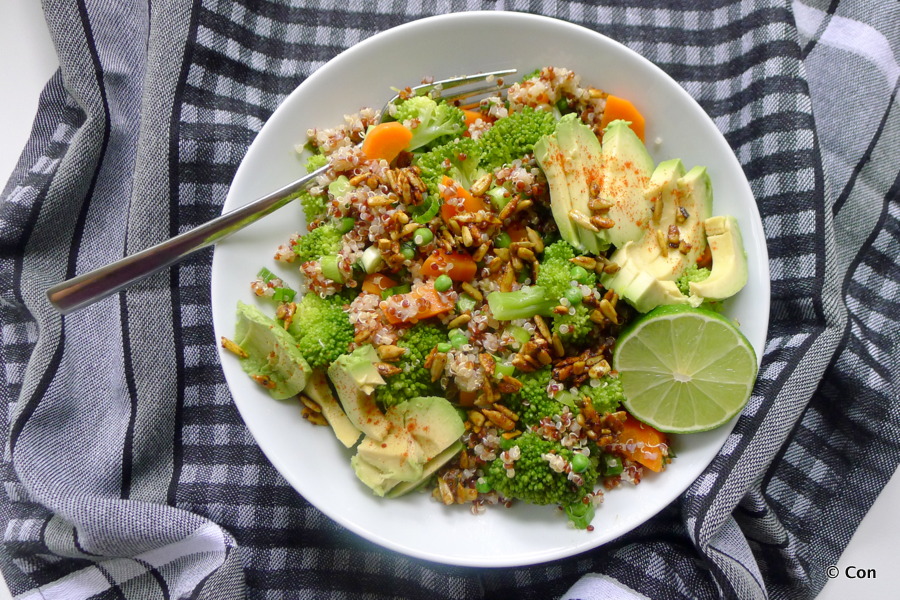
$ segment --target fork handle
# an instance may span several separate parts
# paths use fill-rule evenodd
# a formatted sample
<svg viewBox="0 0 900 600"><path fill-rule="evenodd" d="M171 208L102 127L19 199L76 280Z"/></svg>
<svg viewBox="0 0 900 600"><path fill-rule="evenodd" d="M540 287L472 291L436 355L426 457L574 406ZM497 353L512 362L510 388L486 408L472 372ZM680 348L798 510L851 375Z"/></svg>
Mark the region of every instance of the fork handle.
<svg viewBox="0 0 900 600"><path fill-rule="evenodd" d="M51 305L64 314L85 307L183 259L194 252L209 246L242 229L284 206L294 199L296 193L308 187L315 178L326 171L326 165L297 180L248 204L228 212L204 224L144 250L107 265L62 282L48 289L46 293Z"/></svg>

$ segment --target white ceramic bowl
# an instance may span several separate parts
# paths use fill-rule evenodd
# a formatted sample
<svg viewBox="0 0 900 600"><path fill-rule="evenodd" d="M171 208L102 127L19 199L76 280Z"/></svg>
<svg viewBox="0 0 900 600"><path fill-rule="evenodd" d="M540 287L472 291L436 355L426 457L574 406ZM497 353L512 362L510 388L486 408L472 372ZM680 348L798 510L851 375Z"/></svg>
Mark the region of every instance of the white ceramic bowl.
<svg viewBox="0 0 900 600"><path fill-rule="evenodd" d="M769 311L769 280L764 236L754 199L740 166L722 135L695 101L659 68L619 43L584 28L561 21L519 13L479 12L428 18L381 33L342 53L307 79L282 104L263 127L238 170L225 205L227 211L292 180L304 171L293 150L309 127L332 127L364 106L380 107L392 94L391 88L416 84L428 75L438 79L459 74L515 67L523 74L545 65L566 67L580 74L583 82L633 100L647 118L647 146L656 161L680 157L687 167L707 165L716 192L714 214L734 214L740 221L749 257L750 283L728 306L727 313L738 320L758 355L762 356ZM673 501L700 475L724 443L733 425L674 440L677 459L660 475L649 474L638 487L625 486L608 494L595 519L593 532L572 530L554 508L518 504L511 508L495 507L476 517L465 506L445 507L419 493L391 501L377 498L357 480L349 464L350 451L343 448L326 427L314 427L302 419L296 403L274 401L242 372L235 357L222 351L221 361L230 390L246 424L273 465L298 492L332 519L373 542L408 555L448 564L494 567L532 564L578 554L596 547L635 528ZM287 274L272 258L275 248L302 227L300 207L291 206L221 243L215 251L212 276L213 317L217 336L233 336L236 301L255 302L248 285L262 265Z"/></svg>

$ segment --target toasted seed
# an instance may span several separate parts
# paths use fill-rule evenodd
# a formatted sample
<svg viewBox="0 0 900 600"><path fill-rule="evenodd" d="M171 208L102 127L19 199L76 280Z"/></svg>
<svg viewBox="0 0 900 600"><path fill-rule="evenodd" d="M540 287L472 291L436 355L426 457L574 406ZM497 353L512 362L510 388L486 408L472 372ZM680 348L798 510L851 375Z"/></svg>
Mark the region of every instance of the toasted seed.
<svg viewBox="0 0 900 600"><path fill-rule="evenodd" d="M605 211L611 209L615 205L614 201L608 198L600 196L595 196L590 199L588 205L591 210L600 212Z"/></svg>
<svg viewBox="0 0 900 600"><path fill-rule="evenodd" d="M589 87L588 90L589 96L592 98L603 98L606 94L601 90L593 87Z"/></svg>
<svg viewBox="0 0 900 600"><path fill-rule="evenodd" d="M231 340L223 336L220 338L222 347L243 359L249 356L247 352L244 350L237 344Z"/></svg>
<svg viewBox="0 0 900 600"><path fill-rule="evenodd" d="M546 349L540 349L537 354L537 358L540 363L544 365L548 365L552 362L552 358L549 353Z"/></svg>
<svg viewBox="0 0 900 600"><path fill-rule="evenodd" d="M544 244L542 239L539 233L535 230L529 227L526 227L526 233L529 240L533 245L533 249L535 253L542 253L544 249Z"/></svg>
<svg viewBox="0 0 900 600"><path fill-rule="evenodd" d="M475 262L481 262L487 253L490 248L489 244L483 242L477 249L473 254L472 257Z"/></svg>
<svg viewBox="0 0 900 600"><path fill-rule="evenodd" d="M674 249L678 248L680 243L680 232L678 226L674 224L670 224L668 228L666 239L669 248Z"/></svg>
<svg viewBox="0 0 900 600"><path fill-rule="evenodd" d="M590 217L590 222L594 225L600 229L609 229L615 226L615 221L608 217L596 216Z"/></svg>
<svg viewBox="0 0 900 600"><path fill-rule="evenodd" d="M610 370L610 366L607 361L603 359L589 369L588 372L589 377L593 379L599 379L608 374Z"/></svg>
<svg viewBox="0 0 900 600"><path fill-rule="evenodd" d="M447 358L446 353L440 352L435 354L430 367L431 381L434 382L438 381L441 377L443 373Z"/></svg>
<svg viewBox="0 0 900 600"><path fill-rule="evenodd" d="M516 209L519 202L519 196L513 195L511 198L499 213L499 218L503 220L511 216Z"/></svg>
<svg viewBox="0 0 900 600"><path fill-rule="evenodd" d="M538 367L534 365L528 360L525 360L529 357L520 353L514 354L511 360L511 364L517 369L523 372L531 372L536 371Z"/></svg>
<svg viewBox="0 0 900 600"><path fill-rule="evenodd" d="M586 367L586 363L582 360L578 360L572 364L572 373L575 375L580 375L585 372Z"/></svg>
<svg viewBox="0 0 900 600"><path fill-rule="evenodd" d="M603 272L607 274L613 274L617 272L620 268L618 264L613 262L608 262L603 268Z"/></svg>
<svg viewBox="0 0 900 600"><path fill-rule="evenodd" d="M569 307L562 305L556 305L552 310L555 314L562 315L567 315L569 310Z"/></svg>
<svg viewBox="0 0 900 600"><path fill-rule="evenodd" d="M507 292L512 291L512 287L516 280L516 273L510 262L504 264L504 270L499 283L500 291Z"/></svg>
<svg viewBox="0 0 900 600"><path fill-rule="evenodd" d="M327 426L328 422L321 413L308 408L309 407L304 406L301 412L301 416L315 425L322 426Z"/></svg>
<svg viewBox="0 0 900 600"><path fill-rule="evenodd" d="M457 503L462 504L473 501L478 498L478 491L473 487L466 487L460 482L458 482L456 490L456 499Z"/></svg>
<svg viewBox="0 0 900 600"><path fill-rule="evenodd" d="M403 371L396 366L383 362L378 362L374 364L380 375L387 377L398 374Z"/></svg>
<svg viewBox="0 0 900 600"><path fill-rule="evenodd" d="M395 345L385 344L377 347L377 351L379 356L382 360L389 361L395 360L405 353L406 349Z"/></svg>
<svg viewBox="0 0 900 600"><path fill-rule="evenodd" d="M488 420L505 431L510 431L515 429L515 422L503 413L497 410L487 409L483 409L482 412Z"/></svg>
<svg viewBox="0 0 900 600"><path fill-rule="evenodd" d="M605 317L614 324L618 324L618 316L616 310L608 300L605 298L600 301L599 309L603 315Z"/></svg>
<svg viewBox="0 0 900 600"><path fill-rule="evenodd" d="M560 337L557 333L553 333L551 340L553 350L557 357L561 357L565 355L565 350L562 341Z"/></svg>
<svg viewBox="0 0 900 600"><path fill-rule="evenodd" d="M489 173L482 176L475 181L470 188L470 192L475 196L480 196L484 194L489 188L492 180L492 175Z"/></svg>
<svg viewBox="0 0 900 600"><path fill-rule="evenodd" d="M462 229L459 220L456 218L451 218L448 222L448 226L451 231L456 235L460 235Z"/></svg>
<svg viewBox="0 0 900 600"><path fill-rule="evenodd" d="M601 230L591 222L590 218L580 211L572 209L568 212L568 216L579 226L596 233Z"/></svg>
<svg viewBox="0 0 900 600"><path fill-rule="evenodd" d="M511 256L509 248L495 248L494 251L496 256L507 263L510 260Z"/></svg>
<svg viewBox="0 0 900 600"><path fill-rule="evenodd" d="M498 389L501 393L510 394L518 392L524 386L519 380L507 375L503 375L497 386Z"/></svg>
<svg viewBox="0 0 900 600"><path fill-rule="evenodd" d="M269 389L273 389L276 387L276 383L267 375L259 375L255 374L250 377L264 388Z"/></svg>
<svg viewBox="0 0 900 600"><path fill-rule="evenodd" d="M517 421L519 420L519 416L505 405L499 403L495 403L494 408L502 413L512 420Z"/></svg>
<svg viewBox="0 0 900 600"><path fill-rule="evenodd" d="M458 316L452 320L447 324L447 329L452 329L457 328L468 323L471 319L471 315L469 313L465 313Z"/></svg>
<svg viewBox="0 0 900 600"><path fill-rule="evenodd" d="M409 215L403 211L396 211L393 216L394 220L402 225L408 223L410 219Z"/></svg>
<svg viewBox="0 0 900 600"><path fill-rule="evenodd" d="M473 245L474 241L471 231L468 226L461 228L461 237L464 247L470 247Z"/></svg>
<svg viewBox="0 0 900 600"><path fill-rule="evenodd" d="M489 353L483 352L478 354L478 359L480 364L485 373L485 378L490 377L495 371L495 360Z"/></svg>
<svg viewBox="0 0 900 600"><path fill-rule="evenodd" d="M467 414L469 421L473 424L478 426L482 426L485 421L485 417L480 411L474 410L470 410Z"/></svg>
<svg viewBox="0 0 900 600"><path fill-rule="evenodd" d="M658 245L660 249L660 254L664 257L668 257L668 247L666 235L662 230L656 230L656 236Z"/></svg>
<svg viewBox="0 0 900 600"><path fill-rule="evenodd" d="M519 430L512 430L514 431L510 431L501 433L501 437L502 437L507 440L513 439L513 438L517 437L523 433Z"/></svg>
<svg viewBox="0 0 900 600"><path fill-rule="evenodd" d="M361 343L367 340L371 336L373 332L368 329L363 329L356 333L354 337L354 342Z"/></svg>
<svg viewBox="0 0 900 600"><path fill-rule="evenodd" d="M522 259L531 262L538 260L535 254L530 248L519 247L517 251L517 256Z"/></svg>
<svg viewBox="0 0 900 600"><path fill-rule="evenodd" d="M580 266L584 268L589 271L593 271L597 267L598 261L592 257L586 256L578 256L569 260L574 264Z"/></svg>
<svg viewBox="0 0 900 600"><path fill-rule="evenodd" d="M533 205L533 201L529 199L523 199L518 202L515 208L516 213L524 211L532 207Z"/></svg>
<svg viewBox="0 0 900 600"><path fill-rule="evenodd" d="M387 196L382 195L379 195L368 198L367 202L368 206L373 207L379 207L388 206L394 203L394 200Z"/></svg>
<svg viewBox="0 0 900 600"><path fill-rule="evenodd" d="M488 264L488 269L491 274L495 274L499 273L505 262L499 256L495 256Z"/></svg>
<svg viewBox="0 0 900 600"><path fill-rule="evenodd" d="M683 254L688 254L692 248L692 245L683 239L679 242L678 250Z"/></svg>
<svg viewBox="0 0 900 600"><path fill-rule="evenodd" d="M477 301L480 302L484 300L483 294L469 282L464 282L460 285L464 291Z"/></svg>
<svg viewBox="0 0 900 600"><path fill-rule="evenodd" d="M301 393L299 397L303 405L315 412L319 413L323 412L321 406L306 395Z"/></svg>
<svg viewBox="0 0 900 600"><path fill-rule="evenodd" d="M349 184L355 187L359 186L363 182L368 178L369 174L367 173L363 173L353 177L349 179Z"/></svg>
<svg viewBox="0 0 900 600"><path fill-rule="evenodd" d="M454 494L448 483L442 478L438 478L438 487L436 491L438 495L437 498L446 505L452 505L454 502Z"/></svg>

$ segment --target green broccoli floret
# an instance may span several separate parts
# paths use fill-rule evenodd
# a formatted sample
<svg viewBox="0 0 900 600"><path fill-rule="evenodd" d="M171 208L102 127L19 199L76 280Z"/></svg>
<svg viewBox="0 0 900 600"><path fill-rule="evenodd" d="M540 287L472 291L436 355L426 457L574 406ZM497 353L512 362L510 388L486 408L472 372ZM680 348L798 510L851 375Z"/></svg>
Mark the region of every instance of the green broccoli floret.
<svg viewBox="0 0 900 600"><path fill-rule="evenodd" d="M676 284L678 288L684 295L689 296L691 295L689 284L692 282L697 282L702 281L709 277L710 273L709 269L703 267L699 267L695 264L691 264L687 268L676 281Z"/></svg>
<svg viewBox="0 0 900 600"><path fill-rule="evenodd" d="M501 321L529 318L538 315L549 317L553 315L553 310L559 303L558 297L554 300L543 287L533 285L523 287L519 290L507 292L492 292L487 295L487 300L492 316Z"/></svg>
<svg viewBox="0 0 900 600"><path fill-rule="evenodd" d="M327 366L339 356L347 352L354 337L354 328L343 308L346 298L336 295L323 298L314 293L306 293L297 304L296 310L288 327L288 331L297 341L299 349L311 367L315 368Z"/></svg>
<svg viewBox="0 0 900 600"><path fill-rule="evenodd" d="M566 466L572 466L574 452L555 441L547 440L532 432L527 432L517 437L503 442L501 446L507 453L499 456L486 467L484 477L493 489L506 498L518 499L537 505L557 504L565 506L581 501L585 494L593 490L599 476L592 460L577 459L583 469L574 480L569 478ZM510 477L507 469L511 464L514 476ZM562 467L561 473L554 468L554 462L558 468Z"/></svg>
<svg viewBox="0 0 900 600"><path fill-rule="evenodd" d="M577 266L569 261L576 256L575 248L561 239L545 248L537 279L535 283L545 289L550 297L570 307L570 314L554 314L553 329L565 343L582 343L587 340L595 326L589 317L591 310L581 302L582 294L580 285L594 286L596 282L596 274Z"/></svg>
<svg viewBox="0 0 900 600"><path fill-rule="evenodd" d="M302 262L307 262L320 259L323 256L336 254L340 250L341 246L342 235L336 226L329 223L326 223L299 238L293 245L293 249L298 259Z"/></svg>
<svg viewBox="0 0 900 600"><path fill-rule="evenodd" d="M544 111L538 111L526 106L522 111L510 113L507 117L497 120L478 140L482 148L482 166L488 170L493 170L508 164L529 154L533 153L535 143L542 137L553 133L556 125L556 119L552 113Z"/></svg>
<svg viewBox="0 0 900 600"><path fill-rule="evenodd" d="M577 304L569 308L570 314L554 315L552 330L558 334L563 342L569 344L582 344L588 341L597 325L590 319L590 313L593 311L584 304Z"/></svg>
<svg viewBox="0 0 900 600"><path fill-rule="evenodd" d="M416 157L414 162L419 167L421 179L425 182L431 194L438 194L441 181L445 174L468 190L472 185L485 171L479 167L481 152L479 144L471 138L462 137L436 147L426 153L421 154Z"/></svg>
<svg viewBox="0 0 900 600"><path fill-rule="evenodd" d="M564 240L557 240L545 247L543 254L542 262L545 261L561 261L568 262L577 255L573 246Z"/></svg>
<svg viewBox="0 0 900 600"><path fill-rule="evenodd" d="M593 386L589 382L583 385L578 389L580 396L589 396L595 410L600 414L617 411L625 399L621 381L618 377L607 375L598 380L600 385Z"/></svg>
<svg viewBox="0 0 900 600"><path fill-rule="evenodd" d="M423 321L414 325L406 331L396 345L406 350L399 360L391 364L401 369L400 373L385 377L385 385L378 386L375 391L375 399L386 408L412 398L440 395L440 386L438 382L432 382L430 371L424 367L425 359L436 345L447 340L447 331L441 324Z"/></svg>
<svg viewBox="0 0 900 600"><path fill-rule="evenodd" d="M410 152L426 146L442 138L455 137L461 135L465 128L465 115L459 108L437 101L427 96L415 96L404 101L398 105L396 111L392 116L398 121L407 125L413 131L413 136L407 148Z"/></svg>
<svg viewBox="0 0 900 600"><path fill-rule="evenodd" d="M515 378L522 383L522 388L517 392L509 396L505 401L506 406L519 415L520 423L529 426L538 424L542 418L558 414L563 410L563 405L548 395L547 388L552 376L550 365L536 371L530 372L516 373Z"/></svg>
<svg viewBox="0 0 900 600"><path fill-rule="evenodd" d="M303 190L298 194L298 198L301 204L305 217L306 223L311 223L326 213L326 201L327 197L325 194L313 195L307 190Z"/></svg>

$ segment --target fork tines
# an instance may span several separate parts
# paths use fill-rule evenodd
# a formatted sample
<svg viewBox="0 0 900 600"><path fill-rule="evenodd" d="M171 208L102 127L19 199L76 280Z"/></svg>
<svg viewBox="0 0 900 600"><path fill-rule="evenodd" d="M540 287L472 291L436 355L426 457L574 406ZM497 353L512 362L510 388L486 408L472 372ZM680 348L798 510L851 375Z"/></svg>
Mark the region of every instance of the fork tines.
<svg viewBox="0 0 900 600"><path fill-rule="evenodd" d="M439 98L453 104L459 104L463 101L478 96L488 95L506 89L511 85L502 78L516 73L518 69L505 69L449 78L429 83L421 84L411 88L406 92L418 96L431 94L435 99ZM395 102L401 96L397 95L388 102L386 107ZM449 94L445 92L452 89L458 90Z"/></svg>

